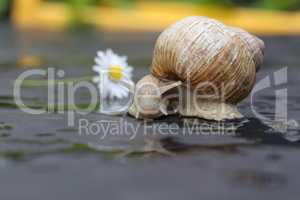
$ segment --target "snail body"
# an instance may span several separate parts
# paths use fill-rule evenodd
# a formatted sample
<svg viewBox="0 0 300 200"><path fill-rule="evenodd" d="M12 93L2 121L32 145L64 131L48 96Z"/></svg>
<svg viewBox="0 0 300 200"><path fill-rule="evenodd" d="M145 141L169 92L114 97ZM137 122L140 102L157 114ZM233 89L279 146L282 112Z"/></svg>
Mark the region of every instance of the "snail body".
<svg viewBox="0 0 300 200"><path fill-rule="evenodd" d="M139 118L155 118L169 113L168 107L171 107L173 113L179 113L180 115L198 117L207 119L218 120L238 118L242 117L235 106L248 95L251 91L255 82L256 73L263 61L263 55L264 43L256 37L241 29L227 26L218 21L204 17L188 17L179 21L172 25L160 34L155 45L151 70L151 74L140 80L137 84L134 103L129 113ZM156 96L154 99L153 92L156 89ZM153 86L150 88L144 86L148 84ZM151 110L153 114L147 114Z"/></svg>

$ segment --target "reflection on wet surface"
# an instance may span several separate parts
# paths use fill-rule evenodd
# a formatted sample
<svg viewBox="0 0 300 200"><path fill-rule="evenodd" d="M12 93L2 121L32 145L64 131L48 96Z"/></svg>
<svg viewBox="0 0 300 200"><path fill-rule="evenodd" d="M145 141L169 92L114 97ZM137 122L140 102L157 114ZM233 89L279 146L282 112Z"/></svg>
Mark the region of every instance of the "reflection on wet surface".
<svg viewBox="0 0 300 200"><path fill-rule="evenodd" d="M233 173L232 178L232 182L238 186L245 187L255 187L259 189L262 189L270 187L278 188L279 189L286 184L286 179L284 175L270 172L259 171L243 170L238 170Z"/></svg>
<svg viewBox="0 0 300 200"><path fill-rule="evenodd" d="M157 34L137 34L129 35L101 33L71 33L43 33L17 32L6 27L0 31L4 36L0 38L0 49L0 155L1 199L40 199L42 194L44 199L53 199L58 192L64 199L82 199L81 194L91 198L152 199L156 197L178 199L195 196L207 199L238 199L242 196L247 199L275 199L288 195L293 199L298 199L297 192L300 178L298 174L300 145L299 114L300 105L298 92L300 63L299 59L288 59L278 60L278 48L284 46L289 57L294 58L299 50L298 37L287 37L288 42L283 44L280 38L264 38L267 44L266 62L258 76L259 80L279 69L285 65L289 65L288 78L288 122L274 122L275 104L274 87L255 94L254 107L258 113L267 118L263 120L258 118L253 113L250 106L250 98L243 101L240 106L241 112L246 115L244 119L218 123L199 119L171 116L148 122L138 121L126 115L121 117L100 115L95 111L87 115L75 114L75 127L67 127L67 113L59 114L58 110L72 110L74 106L66 105L55 108L54 112L37 115L30 115L23 112L15 105L13 95L13 84L16 77L31 65L42 68L55 67L66 72L65 82L90 81L93 74L91 70L94 55L97 50L109 47L128 55L130 64L135 66L135 81L148 72L148 67L151 63L152 48ZM22 99L29 108L48 110L46 84L45 80L39 78L27 81L22 90ZM131 127L129 134L105 134L103 129L98 135L80 133L79 120L84 118L90 123L106 122L119 124L123 127ZM77 107L84 108L89 99L86 91L78 91L76 101ZM173 131L160 131L160 127L173 127ZM9 46L7 38L15 43ZM66 185L72 185L72 189L66 188ZM285 131L276 128L283 127Z"/></svg>

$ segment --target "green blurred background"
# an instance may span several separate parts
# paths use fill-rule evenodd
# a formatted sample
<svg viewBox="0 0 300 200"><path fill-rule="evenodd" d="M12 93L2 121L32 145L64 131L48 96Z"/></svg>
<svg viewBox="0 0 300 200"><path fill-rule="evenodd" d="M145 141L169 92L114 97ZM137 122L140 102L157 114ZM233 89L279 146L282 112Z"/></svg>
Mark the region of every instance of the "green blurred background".
<svg viewBox="0 0 300 200"><path fill-rule="evenodd" d="M172 1L192 3L192 4L207 5L231 6L242 6L260 8L266 9L283 10L291 10L291 11L300 9L300 0L187 0L183 1L177 0L161 0L160 2L164 1L165 2L172 2ZM138 0L46 0L49 1L53 1L66 2L74 6L79 6L89 4L99 5L122 6L129 6L133 4Z"/></svg>
<svg viewBox="0 0 300 200"><path fill-rule="evenodd" d="M237 6L249 7L273 10L281 10L294 11L300 9L300 0L187 0L183 2L194 4L197 5L207 5L228 6L232 7ZM44 0L49 1L64 2L70 4L75 10L85 5L101 5L108 6L129 7L133 5L138 0ZM8 19L9 15L9 9L13 3L13 0L0 0L0 19ZM164 2L172 2L176 1L182 2L184 1L174 0L161 0Z"/></svg>

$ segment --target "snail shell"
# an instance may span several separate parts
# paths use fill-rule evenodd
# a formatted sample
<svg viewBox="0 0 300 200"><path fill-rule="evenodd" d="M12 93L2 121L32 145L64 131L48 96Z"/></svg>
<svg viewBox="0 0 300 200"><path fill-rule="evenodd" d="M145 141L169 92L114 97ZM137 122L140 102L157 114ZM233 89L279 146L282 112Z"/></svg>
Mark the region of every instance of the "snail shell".
<svg viewBox="0 0 300 200"><path fill-rule="evenodd" d="M234 106L249 95L255 82L256 73L263 61L263 55L264 43L256 37L241 29L227 26L218 21L204 17L188 17L172 25L160 34L155 45L150 78L144 78L138 82L137 86L147 83L151 83L158 88L169 86L168 89L173 90L176 86L178 89L176 93L178 97L176 101L178 102L177 112L182 115L187 116L194 116L209 119L219 120L237 118L242 116ZM142 118L154 118L167 113L167 111L162 109L168 107L171 101L163 101L163 97L167 90L159 91L154 99L154 95L143 96L143 94L153 93L153 87L150 89L145 87L134 94L140 96L141 102L134 101L134 105L135 109L130 109L129 113ZM137 109L136 104L140 104L143 100L147 101L148 110L141 115L136 113L142 113L141 109ZM150 109L156 114L149 115L147 114ZM151 107L151 102L155 102L155 106ZM186 99L182 97L192 97Z"/></svg>

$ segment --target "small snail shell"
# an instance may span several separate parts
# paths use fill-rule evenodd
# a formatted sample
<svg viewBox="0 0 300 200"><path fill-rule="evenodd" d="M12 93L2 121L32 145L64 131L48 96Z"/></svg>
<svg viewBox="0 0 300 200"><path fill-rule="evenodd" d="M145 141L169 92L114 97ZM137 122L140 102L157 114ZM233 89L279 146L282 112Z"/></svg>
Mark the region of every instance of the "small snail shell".
<svg viewBox="0 0 300 200"><path fill-rule="evenodd" d="M140 118L154 118L168 113L163 109L168 107L173 100L163 101L163 94L169 90L178 95L177 102L178 106L176 111L183 116L194 116L209 119L219 120L237 118L242 116L234 106L247 96L250 92L255 82L256 73L263 61L263 55L264 43L256 37L241 29L227 26L215 20L204 17L188 17L172 25L160 34L155 46L151 70L151 75L144 78L138 82L137 86L147 83L159 88L168 86L168 90L165 90L154 95L153 90L148 87L136 91L135 96L139 96L140 102L134 101L134 104L129 113ZM149 108L141 116L142 110L137 108L137 104L142 104L144 108ZM196 94L202 97L192 98ZM176 86L178 88L177 92L173 91ZM147 115L151 109L153 114ZM192 97L186 99L182 97Z"/></svg>

